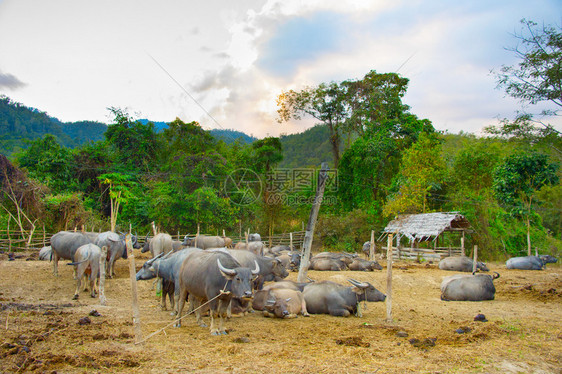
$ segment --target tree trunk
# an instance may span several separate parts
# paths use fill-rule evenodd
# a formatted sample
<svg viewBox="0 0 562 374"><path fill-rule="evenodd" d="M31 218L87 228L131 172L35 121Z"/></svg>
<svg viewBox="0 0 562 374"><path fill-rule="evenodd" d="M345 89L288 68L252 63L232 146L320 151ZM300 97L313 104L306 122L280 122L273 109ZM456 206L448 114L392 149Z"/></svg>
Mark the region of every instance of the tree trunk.
<svg viewBox="0 0 562 374"><path fill-rule="evenodd" d="M334 166L336 170L337 170L339 163L340 154L339 149L339 142L340 138L339 134L336 129L331 120L327 122L328 127L330 131L330 143L332 147L332 151L334 159Z"/></svg>

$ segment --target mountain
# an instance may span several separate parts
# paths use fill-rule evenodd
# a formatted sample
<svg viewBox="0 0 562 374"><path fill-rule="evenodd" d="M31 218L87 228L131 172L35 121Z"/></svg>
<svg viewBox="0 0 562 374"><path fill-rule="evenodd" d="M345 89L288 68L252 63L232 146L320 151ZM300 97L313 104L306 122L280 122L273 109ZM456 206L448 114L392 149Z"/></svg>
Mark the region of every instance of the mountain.
<svg viewBox="0 0 562 374"><path fill-rule="evenodd" d="M246 143L248 144L252 143L258 139L252 136L251 136L239 131L230 129L211 129L210 132L215 138L219 140L223 140L226 144L230 144L239 139L242 143Z"/></svg>
<svg viewBox="0 0 562 374"><path fill-rule="evenodd" d="M69 123L64 123L46 113L34 108L27 107L20 103L15 102L5 96L0 96L0 153L6 155L10 155L14 152L28 147L28 141L37 139L42 137L46 134L53 134L61 144L67 147L75 147L87 141L95 141L103 139L103 134L107 128L106 124L90 121L84 121Z"/></svg>
<svg viewBox="0 0 562 374"><path fill-rule="evenodd" d="M301 133L281 136L280 140L283 146L284 159L278 165L279 168L304 168L308 167L319 168L322 162L327 162L333 168L333 157L329 140L330 136L329 130L326 125L317 125L308 129Z"/></svg>

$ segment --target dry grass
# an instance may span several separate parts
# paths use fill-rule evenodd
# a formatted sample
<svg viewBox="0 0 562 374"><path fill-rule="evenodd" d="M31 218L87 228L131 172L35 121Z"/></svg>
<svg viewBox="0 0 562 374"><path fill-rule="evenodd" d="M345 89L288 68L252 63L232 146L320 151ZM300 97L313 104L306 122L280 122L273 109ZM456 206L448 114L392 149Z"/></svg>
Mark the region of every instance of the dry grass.
<svg viewBox="0 0 562 374"><path fill-rule="evenodd" d="M71 301L74 289L71 267L59 264L60 278L53 277L51 263L21 259L14 261L0 261L0 372L51 372L80 373L89 372L218 373L458 373L562 373L562 272L560 267L551 267L545 271L509 271L501 264L490 267L502 275L496 282L496 300L484 302L445 302L440 300L439 287L442 277L451 274L437 269L435 265L399 263L394 271L393 323L386 323L385 303L369 303L361 318L344 318L321 315L285 320L265 318L259 313L231 319L227 324L229 335L221 337L210 336L208 329L198 327L190 315L179 329L171 327L140 345L135 345L130 306L131 294L126 261L120 260L117 267L117 277L106 284L107 307L83 293L78 301ZM145 336L171 322L170 312L161 311L150 282L138 282L142 329ZM375 272L310 272L309 276L315 280L330 279L344 284L348 277L370 282L385 291L386 270ZM95 308L102 316L89 316L91 324L77 324ZM477 322L472 319L479 313L485 314L489 322ZM461 334L455 331L460 328L471 331Z"/></svg>

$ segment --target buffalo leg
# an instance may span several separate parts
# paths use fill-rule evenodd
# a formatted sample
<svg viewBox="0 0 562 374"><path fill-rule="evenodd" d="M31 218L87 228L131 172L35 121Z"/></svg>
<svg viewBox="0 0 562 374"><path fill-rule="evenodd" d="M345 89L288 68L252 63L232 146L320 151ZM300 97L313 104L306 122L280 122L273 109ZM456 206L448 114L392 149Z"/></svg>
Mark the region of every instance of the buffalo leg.
<svg viewBox="0 0 562 374"><path fill-rule="evenodd" d="M350 312L346 309L340 308L336 309L329 309L329 314L333 316L341 316L346 317L350 316Z"/></svg>
<svg viewBox="0 0 562 374"><path fill-rule="evenodd" d="M79 297L80 287L81 289L82 278L80 275L76 280L76 288L75 293L73 297L73 300L77 300Z"/></svg>
<svg viewBox="0 0 562 374"><path fill-rule="evenodd" d="M52 254L53 268L53 272L54 276L58 276L58 262L59 258L58 253L54 250L53 249Z"/></svg>
<svg viewBox="0 0 562 374"><path fill-rule="evenodd" d="M188 293L186 288L182 287L181 286L180 292L180 296L178 306L178 310L176 316L176 322L174 326L177 327L181 327L181 315L183 308L185 304L185 297L186 299Z"/></svg>

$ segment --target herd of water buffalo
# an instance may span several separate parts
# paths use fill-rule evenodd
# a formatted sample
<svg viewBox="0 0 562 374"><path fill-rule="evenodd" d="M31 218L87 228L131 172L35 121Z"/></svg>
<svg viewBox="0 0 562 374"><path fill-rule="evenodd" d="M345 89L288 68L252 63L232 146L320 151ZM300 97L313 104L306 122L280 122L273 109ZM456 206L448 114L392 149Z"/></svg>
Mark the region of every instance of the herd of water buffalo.
<svg viewBox="0 0 562 374"><path fill-rule="evenodd" d="M301 254L286 246L266 247L258 234L250 234L247 242L240 242L233 246L232 240L226 237L201 235L194 238L187 237L182 241L174 241L169 234L161 233L150 239L146 238L143 246L132 236L133 247L144 252L150 251L152 258L144 263L136 276L137 280L161 279L162 309L167 310L166 299L170 301L172 313L176 316L175 325L180 328L185 301L189 301L191 311L195 312L197 324L206 326L201 318L202 312L208 310L211 322L210 329L212 335L226 334L224 319L231 314L243 314L252 310L263 311L265 316L291 318L298 315L327 314L338 316L360 315L360 301L384 301L386 296L369 283L350 279L350 287L329 281L299 283L285 280L290 271L299 270ZM58 276L58 259L72 260L67 264L75 266L76 289L73 299L78 299L83 280L91 295L96 298L96 282L99 278L102 247L107 247L107 274L109 278L115 276L115 261L120 258L127 258L125 235L108 232L99 233L62 231L51 237L51 246L43 248L39 255L40 259L53 261L53 273ZM473 272L473 262L469 257L445 257L439 264L439 269L461 272L443 279L441 286L441 299L452 301L470 301L493 300L495 295L493 280L500 276L496 272L492 275ZM382 270L381 266L375 261L370 261L360 258L357 254L322 252L309 259L309 269L324 271L350 270L359 271ZM510 258L506 263L506 269L541 270L548 263L557 262L556 258L545 255ZM483 262L477 262L476 271L490 271Z"/></svg>

